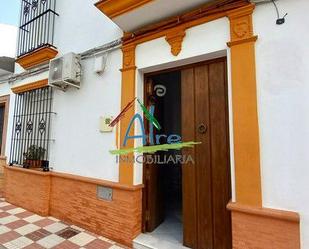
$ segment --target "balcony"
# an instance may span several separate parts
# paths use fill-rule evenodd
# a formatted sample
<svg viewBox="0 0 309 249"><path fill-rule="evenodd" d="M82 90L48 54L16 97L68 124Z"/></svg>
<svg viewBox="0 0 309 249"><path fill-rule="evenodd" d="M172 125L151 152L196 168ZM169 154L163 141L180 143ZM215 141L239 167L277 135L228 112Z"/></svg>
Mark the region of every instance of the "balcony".
<svg viewBox="0 0 309 249"><path fill-rule="evenodd" d="M56 48L53 44L54 40L54 33L55 17L59 15L55 12L56 0L21 0L21 11L18 44L17 57L16 62L20 64L23 68L28 69L37 65L45 63L56 56L58 52Z"/></svg>

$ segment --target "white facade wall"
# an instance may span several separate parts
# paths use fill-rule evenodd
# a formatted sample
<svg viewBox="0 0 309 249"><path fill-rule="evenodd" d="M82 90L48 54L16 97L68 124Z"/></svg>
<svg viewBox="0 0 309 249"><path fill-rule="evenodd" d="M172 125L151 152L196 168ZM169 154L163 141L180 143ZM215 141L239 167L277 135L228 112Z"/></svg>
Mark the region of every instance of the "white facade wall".
<svg viewBox="0 0 309 249"><path fill-rule="evenodd" d="M56 17L54 43L61 55L70 52L80 53L84 51L107 43L122 37L123 35L122 30L94 6L97 0L92 0L88 1L82 0L57 0L56 10L60 17Z"/></svg>
<svg viewBox="0 0 309 249"><path fill-rule="evenodd" d="M52 145L50 163L54 170L59 172L63 172L114 181L118 181L119 171L115 158L108 151L115 148L115 130L110 133L100 133L99 128L99 122L100 116L116 116L120 111L121 75L119 70L122 66L122 54L120 49L108 53L107 65L103 74L99 75L94 72L94 57L82 61L82 71L81 90L69 89L66 93L56 90L54 92L54 111L57 113L52 124L52 131L55 141ZM110 19L105 16L94 6L95 0L90 1L78 0L67 0L65 1L57 1L56 9L60 16L56 18L55 28L54 45L58 48L59 56L69 52L80 53L92 48L105 44L122 37L123 33Z"/></svg>
<svg viewBox="0 0 309 249"><path fill-rule="evenodd" d="M285 0L279 0L278 4L283 13L288 12L285 24L281 26L275 25L276 13L272 4L258 5L253 16L255 34L259 36L256 46L256 58L258 105L260 135L261 161L263 202L264 207L274 208L299 212L301 217L301 232L302 248L309 248L309 197L308 192L309 166L309 155L308 151L309 145L309 114L307 110L309 105L309 76L307 72L309 68L309 62L305 60L309 57L309 48L306 43L309 39L309 34L306 30L309 25L309 19L306 11L309 7L309 2L304 0L293 1ZM229 25L227 17L186 30L182 51L176 58L169 53L170 47L163 37L137 46L136 64L140 70L137 79L137 93L142 96L143 73L195 62L219 55L225 50L228 58L228 76L230 80L230 70L229 49L226 44L229 39ZM230 126L232 126L231 87L231 81L229 80ZM135 182L139 183L142 178L141 168L135 172ZM232 127L231 130L231 163L233 161ZM232 165L232 181L234 190L233 163ZM232 197L235 198L235 190Z"/></svg>
<svg viewBox="0 0 309 249"><path fill-rule="evenodd" d="M309 155L308 151L309 145L309 115L308 111L309 101L309 77L308 73L309 63L307 59L309 55L309 49L308 45L309 37L308 29L309 23L308 11L309 7L309 2L305 0L292 1L288 0L279 0L278 4L283 14L288 12L285 25L279 26L273 25L276 14L271 4L257 7L254 16L254 23L255 31L259 36L256 46L259 120L260 124L260 139L262 174L263 205L268 207L291 210L299 212L301 217L301 224L302 248L309 248L309 172Z"/></svg>
<svg viewBox="0 0 309 249"><path fill-rule="evenodd" d="M59 90L54 90L53 111L57 113L53 117L51 138L55 139L50 148L50 165L55 171L98 178L118 182L119 171L115 158L108 151L115 148L115 131L108 133L100 133L99 128L99 122L100 116L116 116L120 111L121 74L119 70L122 66L122 55L120 49L112 51L108 52L107 65L103 74L99 75L94 72L94 57L82 60L82 69L81 90L69 89L65 93ZM122 37L123 33L113 22L106 17L93 5L97 1L71 0L57 1L56 12L60 15L56 18L54 34L54 44L59 52L57 57L70 52L81 53L89 49L100 46ZM14 86L47 78L48 72L15 82ZM9 156L9 148L11 136L11 129L9 126L6 155ZM16 74L24 71L18 64ZM14 101L11 101L10 112L14 111ZM3 84L7 94L10 88L7 84ZM10 115L9 124L12 124L12 115Z"/></svg>
<svg viewBox="0 0 309 249"><path fill-rule="evenodd" d="M119 169L116 163L116 158L109 153L109 150L115 149L115 130L110 133L100 133L99 128L99 120L100 116L116 116L120 112L121 86L121 75L119 70L122 66L122 57L120 49L110 53L108 57L107 67L101 77L93 72L93 59L82 61L83 74L82 81L81 90L69 89L65 93L58 90L54 90L54 111L57 113L52 124L53 134L55 141L52 145L50 163L54 170L59 172L63 172L113 181L118 181L119 173Z"/></svg>

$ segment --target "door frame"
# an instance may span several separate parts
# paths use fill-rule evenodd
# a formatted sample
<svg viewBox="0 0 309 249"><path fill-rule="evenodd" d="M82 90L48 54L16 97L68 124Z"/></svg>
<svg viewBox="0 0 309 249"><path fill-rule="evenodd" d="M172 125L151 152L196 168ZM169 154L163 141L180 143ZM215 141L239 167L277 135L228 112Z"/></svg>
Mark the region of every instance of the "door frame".
<svg viewBox="0 0 309 249"><path fill-rule="evenodd" d="M232 189L233 189L231 176L232 177L231 159L230 142L230 131L229 124L230 126L229 111L229 102L230 104L229 97L228 83L227 60L227 56L221 57L204 61L188 64L176 67L173 67L166 69L155 71L144 74L143 81L143 99L144 103L146 103L148 95L147 91L147 87L146 87L148 79L152 76L175 71L180 71L184 69L210 64L218 62L225 62L225 68L224 73L225 81L224 79L225 91L226 117L227 147L227 159L229 167L228 178L229 193L232 199ZM146 167L144 161L142 169L142 173L143 177L142 176L144 186L142 194L142 233L146 232L147 211L146 208L147 192L146 181L147 177L147 173L145 169ZM183 195L183 188L182 193ZM183 185L183 179L182 182Z"/></svg>
<svg viewBox="0 0 309 249"><path fill-rule="evenodd" d="M138 70L143 69L136 62L140 55L140 51L136 50L139 45L165 37L175 33L176 28L186 33L186 41L194 34L187 34L187 30L199 25L210 22L223 17L227 17L229 22L230 37L225 41L228 55L229 73L229 81L232 92L231 108L233 115L232 137L233 145L232 147L234 156L232 161L235 167L232 173L233 179L233 202L256 207L262 207L261 175L260 170L260 149L257 104L256 74L255 57L255 43L259 37L254 34L252 17L255 5L251 3L247 3L228 10L220 9L218 13L209 16L197 18L196 20L175 24L175 27L168 27L157 26L156 30L143 33L137 37L133 34L130 39L128 34L126 41L122 45L122 64L121 107L125 107L126 104L140 93L138 84L143 83L140 79ZM138 184L141 180L141 169L134 169L133 164L119 163L119 182L123 184L134 185L138 178ZM122 141L127 127L130 121L130 117L123 117L120 127L120 141ZM182 49L182 43L184 39L175 39L169 46ZM200 54L189 56L184 56L183 60L215 52L217 51L206 51L202 50ZM178 57L169 62L177 62L182 58ZM134 114L135 108L134 106L129 114ZM161 64L157 62L152 66L158 66ZM156 56L154 49L151 55ZM192 47L193 43L186 45Z"/></svg>

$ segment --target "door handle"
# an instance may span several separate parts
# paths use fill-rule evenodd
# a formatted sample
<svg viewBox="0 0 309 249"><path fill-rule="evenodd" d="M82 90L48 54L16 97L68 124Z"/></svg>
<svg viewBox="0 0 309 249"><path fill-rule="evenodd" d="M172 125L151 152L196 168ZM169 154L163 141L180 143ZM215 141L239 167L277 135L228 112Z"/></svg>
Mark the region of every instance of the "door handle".
<svg viewBox="0 0 309 249"><path fill-rule="evenodd" d="M207 131L207 125L206 125L202 123L198 125L198 132L201 134L205 134Z"/></svg>

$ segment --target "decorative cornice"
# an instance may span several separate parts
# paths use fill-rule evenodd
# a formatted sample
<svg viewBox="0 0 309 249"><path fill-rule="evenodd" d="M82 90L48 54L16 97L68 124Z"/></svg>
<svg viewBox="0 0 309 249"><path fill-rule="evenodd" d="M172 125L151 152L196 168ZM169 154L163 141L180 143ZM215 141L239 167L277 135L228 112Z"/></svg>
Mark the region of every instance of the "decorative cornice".
<svg viewBox="0 0 309 249"><path fill-rule="evenodd" d="M48 79L44 79L42 80L41 80L29 83L14 87L11 88L12 92L16 94L19 94L24 92L33 90L41 88L48 86Z"/></svg>
<svg viewBox="0 0 309 249"><path fill-rule="evenodd" d="M129 44L133 43L138 44L151 40L166 36L172 29L179 28L185 30L193 27L199 25L227 16L232 10L239 9L246 6L251 5L245 0L236 0L232 2L226 3L226 0L215 0L217 1L212 1L196 9L177 16L172 17L154 24L149 25L133 32L128 32L124 34L123 39L124 44Z"/></svg>
<svg viewBox="0 0 309 249"><path fill-rule="evenodd" d="M154 0L102 0L94 4L96 7L107 16L112 19L118 16L138 8Z"/></svg>
<svg viewBox="0 0 309 249"><path fill-rule="evenodd" d="M171 53L175 56L176 56L181 52L182 48L182 43L184 38L186 34L184 29L180 29L178 28L173 30L171 30L168 34L167 32L166 38L165 38L167 42L168 42L171 47Z"/></svg>
<svg viewBox="0 0 309 249"><path fill-rule="evenodd" d="M227 17L228 15L229 19L235 19L243 16L252 15L256 5L251 3L239 8L234 9L227 12Z"/></svg>
<svg viewBox="0 0 309 249"><path fill-rule="evenodd" d="M123 65L122 70L124 71L137 68L136 67L135 64L135 51L136 45L134 44L129 44L131 45L124 46L122 47L123 57Z"/></svg>
<svg viewBox="0 0 309 249"><path fill-rule="evenodd" d="M243 39L230 42L227 42L228 47L230 47L244 43L251 42L256 42L258 38L258 36L251 36L253 37Z"/></svg>
<svg viewBox="0 0 309 249"><path fill-rule="evenodd" d="M57 50L50 47L43 47L45 48L41 48L30 53L22 56L16 59L16 62L21 65L24 69L28 69L35 66L45 63L47 63L49 60L54 58L58 53L58 51Z"/></svg>
<svg viewBox="0 0 309 249"><path fill-rule="evenodd" d="M230 30L231 42L228 43L229 46L234 45L240 44L240 41L244 42L249 41L247 42L252 41L258 37L254 37L253 31L252 14L255 7L255 5L253 4L247 4L249 5L233 10L227 12L227 15L230 21Z"/></svg>

